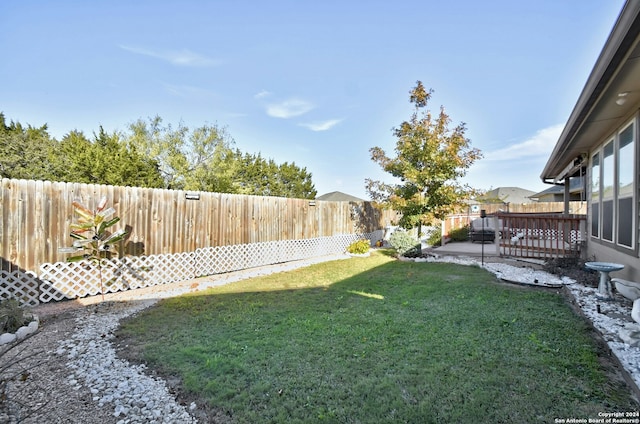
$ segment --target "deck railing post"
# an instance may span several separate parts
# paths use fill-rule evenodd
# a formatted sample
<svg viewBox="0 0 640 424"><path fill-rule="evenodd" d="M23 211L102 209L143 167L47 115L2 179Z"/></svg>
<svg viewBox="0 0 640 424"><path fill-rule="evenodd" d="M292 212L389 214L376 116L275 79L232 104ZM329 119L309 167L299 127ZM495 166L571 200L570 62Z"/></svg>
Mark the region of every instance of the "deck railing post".
<svg viewBox="0 0 640 424"><path fill-rule="evenodd" d="M585 237L586 225L586 216L559 213L555 214L549 213L543 214L497 213L494 217L494 223L496 230L496 254L500 256L509 256L538 258L542 259L579 254Z"/></svg>

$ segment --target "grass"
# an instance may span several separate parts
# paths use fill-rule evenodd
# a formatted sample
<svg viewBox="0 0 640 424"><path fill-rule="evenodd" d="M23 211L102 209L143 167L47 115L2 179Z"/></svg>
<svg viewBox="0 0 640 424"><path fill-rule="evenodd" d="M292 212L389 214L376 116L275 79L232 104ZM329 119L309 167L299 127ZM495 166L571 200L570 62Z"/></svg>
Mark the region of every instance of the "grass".
<svg viewBox="0 0 640 424"><path fill-rule="evenodd" d="M598 418L598 412L638 410L627 387L598 359L601 347L593 340L589 326L569 308L559 294L503 285L481 268L439 263L398 262L378 251L370 257L323 263L302 269L238 282L203 293L165 300L124 323L117 336L129 346L129 355L144 361L164 375L178 376L182 382L182 390L201 405L205 404L224 421L239 423L298 423L321 422L349 423L524 422L553 422L556 417Z"/></svg>

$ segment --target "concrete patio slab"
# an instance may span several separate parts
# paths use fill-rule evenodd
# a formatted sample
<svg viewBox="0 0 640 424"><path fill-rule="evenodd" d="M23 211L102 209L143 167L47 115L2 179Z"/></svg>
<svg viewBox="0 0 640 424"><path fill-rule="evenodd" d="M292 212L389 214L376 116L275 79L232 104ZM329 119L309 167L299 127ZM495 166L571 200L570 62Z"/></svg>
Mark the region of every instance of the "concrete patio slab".
<svg viewBox="0 0 640 424"><path fill-rule="evenodd" d="M484 244L477 242L473 243L469 241L464 242L451 242L439 247L426 249L426 251L435 254L443 256L460 256L481 257L484 249L484 257L494 257L499 256L499 252L497 250L497 245L494 243L485 242Z"/></svg>

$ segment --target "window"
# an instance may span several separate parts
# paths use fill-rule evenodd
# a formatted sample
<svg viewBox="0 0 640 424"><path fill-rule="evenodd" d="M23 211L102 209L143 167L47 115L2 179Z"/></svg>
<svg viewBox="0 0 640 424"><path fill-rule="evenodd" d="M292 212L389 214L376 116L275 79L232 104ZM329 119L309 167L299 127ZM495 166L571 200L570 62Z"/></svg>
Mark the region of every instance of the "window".
<svg viewBox="0 0 640 424"><path fill-rule="evenodd" d="M603 240L613 242L613 233L614 213L613 209L614 187L614 155L613 140L606 144L603 150L603 160L601 173L602 177L601 196L602 194L602 231L601 236Z"/></svg>
<svg viewBox="0 0 640 424"><path fill-rule="evenodd" d="M594 152L591 157L591 237L629 249L634 249L636 241L636 215L634 182L636 158L635 143L635 122L631 122L618 133L614 138L609 140L599 149Z"/></svg>
<svg viewBox="0 0 640 424"><path fill-rule="evenodd" d="M632 248L634 240L634 218L635 214L633 198L635 152L634 151L634 125L632 123L619 133L618 141L617 164L617 196L618 202L617 239L617 243L622 246Z"/></svg>
<svg viewBox="0 0 640 424"><path fill-rule="evenodd" d="M600 158L599 153L595 153L592 158L591 173L591 196L592 200L591 211L591 235L595 238L600 238L600 228L599 224L600 218L600 179Z"/></svg>

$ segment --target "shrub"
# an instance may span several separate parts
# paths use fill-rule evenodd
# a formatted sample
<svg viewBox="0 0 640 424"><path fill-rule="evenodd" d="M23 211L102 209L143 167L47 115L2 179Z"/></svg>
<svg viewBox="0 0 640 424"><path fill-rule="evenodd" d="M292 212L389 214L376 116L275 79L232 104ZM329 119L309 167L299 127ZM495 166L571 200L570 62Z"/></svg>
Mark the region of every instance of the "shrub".
<svg viewBox="0 0 640 424"><path fill-rule="evenodd" d="M410 257L421 253L421 247L420 243L404 230L397 230L392 233L390 237L389 242L399 255L404 256Z"/></svg>
<svg viewBox="0 0 640 424"><path fill-rule="evenodd" d="M24 311L20 306L18 301L14 299L9 299L0 301L0 333L13 333L23 326L32 320L25 316Z"/></svg>
<svg viewBox="0 0 640 424"><path fill-rule="evenodd" d="M453 241L465 241L469 240L469 226L463 226L463 227L451 230L449 234L449 238Z"/></svg>
<svg viewBox="0 0 640 424"><path fill-rule="evenodd" d="M353 254L364 254L368 252L370 248L370 241L366 239L361 239L356 241L355 241L348 246L347 248L347 252Z"/></svg>
<svg viewBox="0 0 640 424"><path fill-rule="evenodd" d="M427 239L427 243L431 246L441 246L442 242L441 228L442 227L438 226L434 230L430 232L428 237Z"/></svg>

